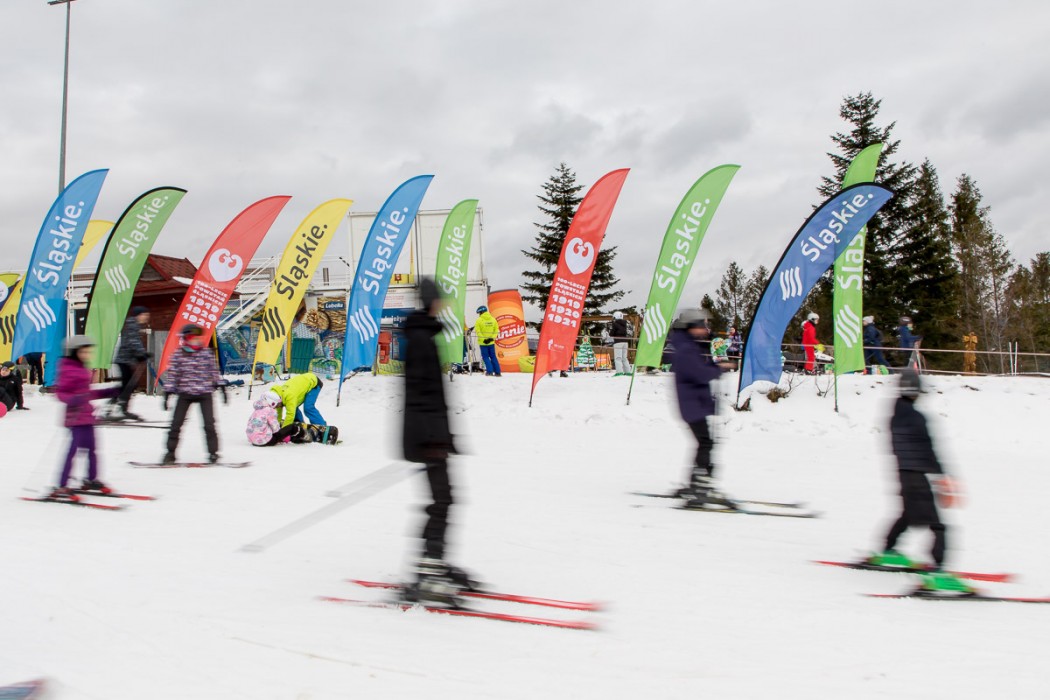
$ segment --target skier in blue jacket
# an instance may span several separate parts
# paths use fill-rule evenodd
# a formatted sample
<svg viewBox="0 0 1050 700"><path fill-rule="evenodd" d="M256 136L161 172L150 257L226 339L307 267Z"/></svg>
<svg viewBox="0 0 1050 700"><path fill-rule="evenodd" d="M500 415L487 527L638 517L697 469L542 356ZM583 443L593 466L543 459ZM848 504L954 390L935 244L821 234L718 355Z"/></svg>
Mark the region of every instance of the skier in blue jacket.
<svg viewBox="0 0 1050 700"><path fill-rule="evenodd" d="M716 399L710 383L721 375L721 370L712 360L711 349L710 313L702 309L688 309L682 312L672 327L670 342L674 349L672 364L680 413L698 442L696 455L689 476L689 484L676 493L686 500L686 508L702 508L712 505L727 507L732 505L714 486L714 466L711 455L715 446L707 420L717 412Z"/></svg>

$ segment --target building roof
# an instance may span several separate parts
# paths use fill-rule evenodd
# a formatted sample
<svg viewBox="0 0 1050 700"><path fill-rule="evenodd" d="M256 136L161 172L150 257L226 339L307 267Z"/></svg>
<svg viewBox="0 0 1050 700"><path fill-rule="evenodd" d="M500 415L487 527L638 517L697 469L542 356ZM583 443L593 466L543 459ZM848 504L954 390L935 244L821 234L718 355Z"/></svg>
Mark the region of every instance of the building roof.
<svg viewBox="0 0 1050 700"><path fill-rule="evenodd" d="M185 291L188 283L177 281L176 277L191 281L198 270L188 259L160 255L150 254L147 258L145 266L134 293L135 296L170 293L174 291Z"/></svg>

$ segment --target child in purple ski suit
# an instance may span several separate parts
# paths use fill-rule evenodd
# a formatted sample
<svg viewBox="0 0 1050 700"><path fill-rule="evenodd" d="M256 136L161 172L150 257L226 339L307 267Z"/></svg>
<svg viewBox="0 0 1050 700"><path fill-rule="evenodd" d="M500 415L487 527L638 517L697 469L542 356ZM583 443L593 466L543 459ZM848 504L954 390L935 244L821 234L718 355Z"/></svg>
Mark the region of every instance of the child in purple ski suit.
<svg viewBox="0 0 1050 700"><path fill-rule="evenodd" d="M88 367L94 352L95 342L87 336L72 336L65 341L66 355L58 361L56 395L66 406L64 424L71 432L71 442L57 486L49 497L57 500L78 501L77 493L67 486L71 473L74 459L78 451L83 450L87 452L88 465L87 478L81 482L79 492L111 493L110 489L99 480L94 427L96 421L91 401L118 395L120 390L116 388L91 389L91 371Z"/></svg>

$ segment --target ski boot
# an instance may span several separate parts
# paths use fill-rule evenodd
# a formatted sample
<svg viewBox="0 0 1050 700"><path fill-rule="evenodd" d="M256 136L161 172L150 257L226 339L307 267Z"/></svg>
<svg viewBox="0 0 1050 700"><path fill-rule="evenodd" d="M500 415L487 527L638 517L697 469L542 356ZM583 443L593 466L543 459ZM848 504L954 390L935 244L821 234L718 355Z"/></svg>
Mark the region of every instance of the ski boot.
<svg viewBox="0 0 1050 700"><path fill-rule="evenodd" d="M873 554L867 558L866 563L873 566L890 568L894 567L905 568L920 568L906 556L892 549L882 552Z"/></svg>
<svg viewBox="0 0 1050 700"><path fill-rule="evenodd" d="M403 591L403 596L406 601L431 606L454 608L463 607L460 592L465 589L462 585L458 585L452 574L452 569L440 559L427 557L423 557L418 561L416 569L418 581L405 587Z"/></svg>
<svg viewBox="0 0 1050 700"><path fill-rule="evenodd" d="M174 452L169 452L165 454L160 463L165 466L170 466L176 464L176 458Z"/></svg>
<svg viewBox="0 0 1050 700"><path fill-rule="evenodd" d="M220 455L217 453L209 453L208 460L209 464L214 464L218 463L220 459Z"/></svg>
<svg viewBox="0 0 1050 700"><path fill-rule="evenodd" d="M974 595L976 591L957 575L940 570L931 570L920 575L922 579L920 590L923 595L949 597Z"/></svg>
<svg viewBox="0 0 1050 700"><path fill-rule="evenodd" d="M50 500L66 502L78 502L79 498L73 490L67 487L55 487L47 497Z"/></svg>
<svg viewBox="0 0 1050 700"><path fill-rule="evenodd" d="M713 478L708 476L694 477L691 487L692 492L683 508L701 510L707 509L711 510L734 509L737 505L717 489L715 487Z"/></svg>
<svg viewBox="0 0 1050 700"><path fill-rule="evenodd" d="M79 491L86 493L90 493L106 495L113 492L111 488L99 480L85 479L81 484Z"/></svg>

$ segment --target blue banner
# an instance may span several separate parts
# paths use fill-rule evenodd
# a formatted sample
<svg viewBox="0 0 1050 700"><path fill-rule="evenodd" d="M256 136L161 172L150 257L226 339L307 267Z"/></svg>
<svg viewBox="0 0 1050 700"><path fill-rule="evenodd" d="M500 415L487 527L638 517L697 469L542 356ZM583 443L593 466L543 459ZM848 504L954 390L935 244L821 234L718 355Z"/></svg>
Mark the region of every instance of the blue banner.
<svg viewBox="0 0 1050 700"><path fill-rule="evenodd" d="M381 316L385 299L396 262L409 235L419 207L433 176L423 175L408 179L392 193L375 218L360 257L347 307L347 319L340 384L350 372L363 368L371 368L377 352Z"/></svg>
<svg viewBox="0 0 1050 700"><path fill-rule="evenodd" d="M779 382L782 373L781 348L787 326L819 279L873 216L893 196L893 192L876 184L866 183L846 188L828 199L802 226L783 255L767 284L754 316L742 357L739 393L757 381Z"/></svg>
<svg viewBox="0 0 1050 700"><path fill-rule="evenodd" d="M16 358L30 352L53 353L65 337L66 323L64 298L77 255L108 169L102 169L86 173L70 183L54 202L40 230L25 279L22 300L16 320L12 351L12 357ZM48 367L58 365L49 355Z"/></svg>

